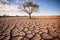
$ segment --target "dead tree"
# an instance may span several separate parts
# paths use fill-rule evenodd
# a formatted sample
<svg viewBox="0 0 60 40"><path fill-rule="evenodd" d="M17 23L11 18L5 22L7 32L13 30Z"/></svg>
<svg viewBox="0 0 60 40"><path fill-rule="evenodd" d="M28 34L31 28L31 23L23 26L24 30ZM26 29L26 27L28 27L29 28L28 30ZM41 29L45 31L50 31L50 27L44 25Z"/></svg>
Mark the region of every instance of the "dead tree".
<svg viewBox="0 0 60 40"><path fill-rule="evenodd" d="M37 11L39 7L38 5L32 2L23 2L25 3L21 6L19 6L19 10L20 9L26 13L29 14L29 18L31 19L31 15L32 13Z"/></svg>

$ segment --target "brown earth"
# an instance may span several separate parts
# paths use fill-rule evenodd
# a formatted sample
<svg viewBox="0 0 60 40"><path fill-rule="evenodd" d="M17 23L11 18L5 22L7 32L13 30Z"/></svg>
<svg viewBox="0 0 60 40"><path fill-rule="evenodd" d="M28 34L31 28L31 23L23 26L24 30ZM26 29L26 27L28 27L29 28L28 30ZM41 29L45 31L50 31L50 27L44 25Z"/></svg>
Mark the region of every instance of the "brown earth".
<svg viewBox="0 0 60 40"><path fill-rule="evenodd" d="M4 18L0 18L0 40L60 40L60 17L53 17L55 18L49 17L44 17L40 18L42 17L37 18L36 16L36 18L34 17L31 19L30 19L23 17L24 18L18 17L8 17Z"/></svg>

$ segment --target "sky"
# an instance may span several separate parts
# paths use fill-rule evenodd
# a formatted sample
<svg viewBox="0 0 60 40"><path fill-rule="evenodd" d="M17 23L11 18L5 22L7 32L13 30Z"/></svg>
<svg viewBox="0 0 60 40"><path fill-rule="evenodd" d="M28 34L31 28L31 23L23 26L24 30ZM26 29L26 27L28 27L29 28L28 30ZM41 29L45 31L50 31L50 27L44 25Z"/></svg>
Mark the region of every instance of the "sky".
<svg viewBox="0 0 60 40"><path fill-rule="evenodd" d="M60 15L60 0L0 0L0 15L1 15L5 14L15 16L16 15L25 16L23 15L28 15L28 14L18 9L18 7L22 5L24 2L31 1L39 5L39 9L36 11L38 12L34 12L33 11L32 16L45 16L56 15Z"/></svg>

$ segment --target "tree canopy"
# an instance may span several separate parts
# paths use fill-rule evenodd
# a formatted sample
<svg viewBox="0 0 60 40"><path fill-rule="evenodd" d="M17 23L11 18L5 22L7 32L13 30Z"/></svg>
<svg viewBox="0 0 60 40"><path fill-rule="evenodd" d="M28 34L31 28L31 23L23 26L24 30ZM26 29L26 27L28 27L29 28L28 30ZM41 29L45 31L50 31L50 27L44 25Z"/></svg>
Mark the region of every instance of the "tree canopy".
<svg viewBox="0 0 60 40"><path fill-rule="evenodd" d="M24 4L20 7L18 8L25 12L29 14L29 18L31 18L31 15L32 13L37 11L39 7L38 5L32 2L24 2Z"/></svg>

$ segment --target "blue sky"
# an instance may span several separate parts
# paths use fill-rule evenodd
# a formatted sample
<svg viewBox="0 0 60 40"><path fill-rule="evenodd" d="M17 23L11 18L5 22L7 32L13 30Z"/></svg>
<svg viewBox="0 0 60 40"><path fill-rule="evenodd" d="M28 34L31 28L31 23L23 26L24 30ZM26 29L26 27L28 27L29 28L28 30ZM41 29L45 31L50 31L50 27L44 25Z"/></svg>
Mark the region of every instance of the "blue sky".
<svg viewBox="0 0 60 40"><path fill-rule="evenodd" d="M33 16L39 16L52 15L60 15L60 0L31 0L29 1L33 1L33 2L38 4L39 6L39 8L37 12L32 13ZM21 5L26 1L28 0L0 0L0 14L4 14L13 15L19 15L23 16L24 15L28 15L28 14L22 11L17 8L20 4Z"/></svg>

